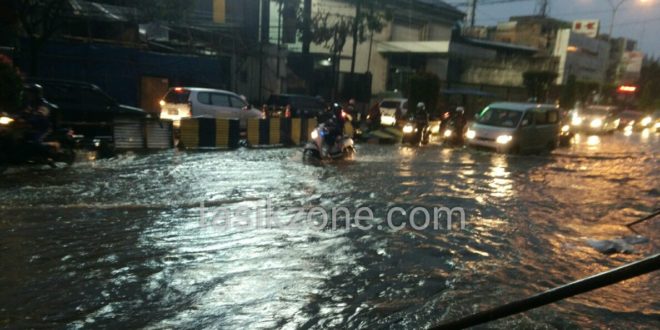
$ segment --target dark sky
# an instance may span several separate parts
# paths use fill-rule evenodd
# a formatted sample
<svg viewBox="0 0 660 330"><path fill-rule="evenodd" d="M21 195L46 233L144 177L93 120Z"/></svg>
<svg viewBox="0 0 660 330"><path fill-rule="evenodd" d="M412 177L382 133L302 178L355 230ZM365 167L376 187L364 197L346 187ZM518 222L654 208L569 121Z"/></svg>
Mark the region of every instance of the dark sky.
<svg viewBox="0 0 660 330"><path fill-rule="evenodd" d="M660 56L660 0L625 0L619 8L615 20L613 35L639 40L639 47L645 54ZM611 20L612 8L607 0L550 0L550 16L569 21L577 19L601 19L601 33L607 33ZM510 16L534 14L536 0L523 0L510 3L478 6L476 16L478 25L494 25L499 21L507 21ZM464 2L468 0L446 0L446 2L454 4ZM610 0L616 4L623 0ZM466 11L465 7L458 8Z"/></svg>

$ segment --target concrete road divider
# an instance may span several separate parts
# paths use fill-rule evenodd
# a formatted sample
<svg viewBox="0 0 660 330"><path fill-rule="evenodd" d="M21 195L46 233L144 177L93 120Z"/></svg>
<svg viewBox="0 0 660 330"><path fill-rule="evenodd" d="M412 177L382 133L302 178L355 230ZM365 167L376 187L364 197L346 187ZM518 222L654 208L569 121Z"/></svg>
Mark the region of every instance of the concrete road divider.
<svg viewBox="0 0 660 330"><path fill-rule="evenodd" d="M160 149L173 148L173 127L171 121L162 121L154 119L128 118L123 118L114 120L112 127L113 131L112 143L116 151L127 150Z"/></svg>
<svg viewBox="0 0 660 330"><path fill-rule="evenodd" d="M228 119L202 118L181 119L180 132L180 147L188 149L231 149L238 148L240 137L240 124L238 120Z"/></svg>
<svg viewBox="0 0 660 330"><path fill-rule="evenodd" d="M250 119L247 123L247 144L253 147L262 146L284 146L299 145L306 142L312 130L317 126L317 119L289 118L270 118L268 119Z"/></svg>

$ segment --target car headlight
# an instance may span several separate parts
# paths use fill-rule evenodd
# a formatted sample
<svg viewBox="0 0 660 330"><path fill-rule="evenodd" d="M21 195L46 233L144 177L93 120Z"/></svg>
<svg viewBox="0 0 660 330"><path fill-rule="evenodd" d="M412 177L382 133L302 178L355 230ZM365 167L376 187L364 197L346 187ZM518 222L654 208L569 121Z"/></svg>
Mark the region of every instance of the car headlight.
<svg viewBox="0 0 660 330"><path fill-rule="evenodd" d="M564 133L568 133L570 130L570 126L568 125L563 125L561 128L561 132Z"/></svg>
<svg viewBox="0 0 660 330"><path fill-rule="evenodd" d="M448 138L449 137L452 135L452 131L448 129L444 131L444 137Z"/></svg>
<svg viewBox="0 0 660 330"><path fill-rule="evenodd" d="M1 117L0 118L0 125L7 125L11 124L14 120L14 119L9 117L3 116Z"/></svg>
<svg viewBox="0 0 660 330"><path fill-rule="evenodd" d="M406 124L403 128L403 133L408 134L408 133L412 133L413 131L413 126L409 124Z"/></svg>
<svg viewBox="0 0 660 330"><path fill-rule="evenodd" d="M468 129L466 133L466 137L469 139L474 139L476 136L476 132L474 130Z"/></svg>
<svg viewBox="0 0 660 330"><path fill-rule="evenodd" d="M660 122L656 122L655 124L655 128L657 129L660 128Z"/></svg>
<svg viewBox="0 0 660 330"><path fill-rule="evenodd" d="M501 135L496 138L496 142L499 144L507 144L512 141L513 137L510 135Z"/></svg>
<svg viewBox="0 0 660 330"><path fill-rule="evenodd" d="M594 128L598 128L602 126L603 124L603 123L602 119L597 118L597 119L592 120L590 124L590 127Z"/></svg>
<svg viewBox="0 0 660 330"><path fill-rule="evenodd" d="M318 137L319 136L318 131L317 129L314 129L311 133L310 135L312 140L316 140Z"/></svg>
<svg viewBox="0 0 660 330"><path fill-rule="evenodd" d="M640 123L641 125L641 126L645 127L649 125L652 121L652 118L650 116L646 116L648 117L643 118Z"/></svg>
<svg viewBox="0 0 660 330"><path fill-rule="evenodd" d="M575 126L578 126L582 124L583 120L581 117L577 116L573 116L572 121L571 119L571 124Z"/></svg>
<svg viewBox="0 0 660 330"><path fill-rule="evenodd" d="M573 118L571 120L571 125L575 126L579 126L582 125L582 118L581 118L577 116L573 116Z"/></svg>

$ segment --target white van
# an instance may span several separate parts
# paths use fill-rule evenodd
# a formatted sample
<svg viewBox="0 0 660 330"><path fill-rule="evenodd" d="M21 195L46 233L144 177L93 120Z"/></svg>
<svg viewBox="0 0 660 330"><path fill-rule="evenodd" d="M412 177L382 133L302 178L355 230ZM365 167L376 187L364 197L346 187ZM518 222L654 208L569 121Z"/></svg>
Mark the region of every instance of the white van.
<svg viewBox="0 0 660 330"><path fill-rule="evenodd" d="M240 119L241 130L247 128L247 119L254 118L261 118L262 114L258 109L252 108L249 105L242 97L235 93L223 90L188 87L176 87L170 89L160 102L161 108L160 119L173 120L176 127L182 118L201 117L232 119Z"/></svg>
<svg viewBox="0 0 660 330"><path fill-rule="evenodd" d="M392 98L382 100L379 105L379 109L381 114L381 125L388 126L392 126L396 124L396 114L397 110L401 113L401 117L405 116L407 112L408 108L408 100L404 98Z"/></svg>
<svg viewBox="0 0 660 330"><path fill-rule="evenodd" d="M518 103L501 102L491 104L475 116L475 121L466 132L467 143L471 146L486 148L502 152L522 153L534 151L553 150L558 144L560 125L560 112L556 106L548 104Z"/></svg>

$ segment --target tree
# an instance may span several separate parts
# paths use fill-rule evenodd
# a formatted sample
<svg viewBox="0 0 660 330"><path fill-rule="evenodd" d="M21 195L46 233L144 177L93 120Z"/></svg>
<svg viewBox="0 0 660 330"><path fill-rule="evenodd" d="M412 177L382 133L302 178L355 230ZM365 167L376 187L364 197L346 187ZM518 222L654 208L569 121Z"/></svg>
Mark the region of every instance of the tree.
<svg viewBox="0 0 660 330"><path fill-rule="evenodd" d="M11 0L21 26L28 39L29 57L30 61L29 72L32 76L37 75L39 54L44 45L60 28L65 18L64 14L67 7L68 1L64 0Z"/></svg>
<svg viewBox="0 0 660 330"><path fill-rule="evenodd" d="M435 112L438 104L440 87L440 78L435 74L427 72L421 72L414 75L410 78L409 108L413 114L417 111L417 104L423 101L429 114Z"/></svg>
<svg viewBox="0 0 660 330"><path fill-rule="evenodd" d="M528 92L528 96L536 102L542 103L546 101L550 88L557 77L557 73L550 71L528 71L523 74L523 82L526 87Z"/></svg>
<svg viewBox="0 0 660 330"><path fill-rule="evenodd" d="M391 14L384 4L388 1L376 0L344 0L344 2L354 5L356 12L355 16L346 16L323 11L318 11L312 15L311 0L276 0L282 9L293 6L299 9L296 15L297 27L302 33L298 34L299 39L302 43L302 55L306 60L309 56L310 44L315 43L323 46L328 49L332 59L333 79L335 84L339 58L349 36L353 37L351 73L355 72L355 58L357 45L367 40L368 33L378 32L383 29L387 21L391 20ZM312 71L313 65L311 61L306 61L308 67L303 71Z"/></svg>
<svg viewBox="0 0 660 330"><path fill-rule="evenodd" d="M7 57L0 55L0 112L13 112L19 109L20 105L20 97L22 89L22 81L17 70L13 65L12 61Z"/></svg>
<svg viewBox="0 0 660 330"><path fill-rule="evenodd" d="M576 99L576 79L575 75L571 74L568 78L566 84L562 88L560 103L563 107L567 108L571 108L575 105Z"/></svg>

